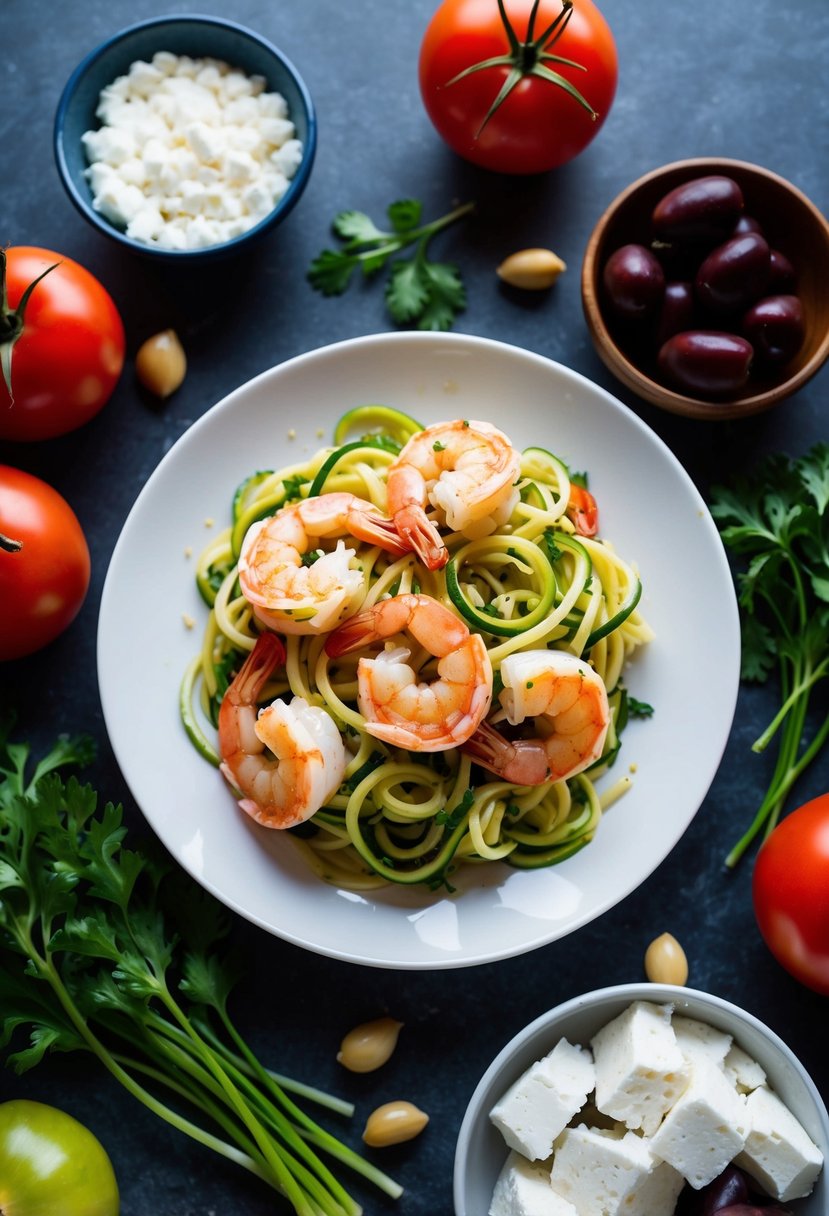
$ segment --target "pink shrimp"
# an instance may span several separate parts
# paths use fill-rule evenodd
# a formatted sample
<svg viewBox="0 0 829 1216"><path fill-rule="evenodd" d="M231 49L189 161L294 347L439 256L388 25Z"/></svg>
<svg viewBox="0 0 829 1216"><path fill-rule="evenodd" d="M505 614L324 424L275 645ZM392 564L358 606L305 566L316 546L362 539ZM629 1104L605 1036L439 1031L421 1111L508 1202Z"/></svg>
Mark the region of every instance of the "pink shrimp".
<svg viewBox="0 0 829 1216"><path fill-rule="evenodd" d="M274 633L262 633L225 694L220 708L218 727L222 774L242 796L238 805L257 822L269 828L288 829L310 818L340 786L346 765L346 753L339 730L325 710L296 697L289 703L277 700L257 714L257 703L263 688L275 668L285 662L285 648ZM266 747L273 753L273 758L265 755Z"/></svg>
<svg viewBox="0 0 829 1216"><path fill-rule="evenodd" d="M520 471L520 454L502 432L488 423L461 419L430 426L410 438L389 469L387 483L388 510L400 535L430 570L441 569L448 561L448 553L435 523L428 518L425 509L428 502L441 513L449 529L461 532L470 539L487 535L508 519L518 499L515 487Z"/></svg>
<svg viewBox="0 0 829 1216"><path fill-rule="evenodd" d="M243 594L253 606L258 620L282 633L307 634L328 631L358 606L363 592L363 577L353 562L357 552L339 541L335 549L322 555L309 566L302 559L312 548L315 540L350 535L369 544L378 545L398 558L409 551L392 524L371 504L348 492L335 492L309 498L282 508L272 516L253 524L246 533L239 558L239 579Z"/></svg>
<svg viewBox="0 0 829 1216"><path fill-rule="evenodd" d="M600 676L582 659L563 651L533 650L508 655L502 662L500 672L504 684L499 700L509 722L515 726L528 718L536 718L541 729L535 738L508 740L489 723L484 723L463 747L464 751L503 779L519 785L537 785L549 780L564 780L581 772L601 756L610 720L607 692Z"/></svg>
<svg viewBox="0 0 829 1216"><path fill-rule="evenodd" d="M490 705L492 690L492 666L483 640L438 601L427 595L410 593L383 600L343 624L329 636L325 648L328 655L335 658L366 645L389 638L406 630L431 654L437 657L437 679L430 683L419 681L417 672L407 663L411 652L405 647L384 650L374 659L361 657L358 666L358 702L368 733L392 745L412 751L436 752L456 747L469 738L482 721Z"/></svg>

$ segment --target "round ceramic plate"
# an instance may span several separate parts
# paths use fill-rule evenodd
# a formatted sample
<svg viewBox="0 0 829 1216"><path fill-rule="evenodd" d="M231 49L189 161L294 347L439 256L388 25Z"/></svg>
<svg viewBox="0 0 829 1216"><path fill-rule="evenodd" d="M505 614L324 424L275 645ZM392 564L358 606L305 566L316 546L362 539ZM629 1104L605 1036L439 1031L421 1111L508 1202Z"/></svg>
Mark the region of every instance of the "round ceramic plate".
<svg viewBox="0 0 829 1216"><path fill-rule="evenodd" d="M431 969L471 965L513 956L561 938L617 904L660 864L692 820L713 780L731 727L739 678L739 623L732 580L716 527L691 479L657 436L616 399L576 373L517 348L474 337L404 333L356 339L311 352L267 371L225 398L191 427L165 456L137 499L114 551L103 592L98 637L99 682L106 725L122 773L150 825L183 868L231 909L292 943L334 957L377 966ZM393 887L367 894L329 887L308 870L289 836L258 827L239 810L222 776L194 751L178 718L178 692L182 673L198 649L206 611L195 587L192 557L228 516L233 489L253 470L293 463L331 442L334 423L348 408L380 402L413 414L425 423L459 417L481 418L504 428L518 448L536 444L553 451L574 470L587 471L600 508L603 535L640 571L644 590L640 608L655 630L655 640L635 656L626 677L630 693L655 707L653 718L629 723L614 775L636 767L633 788L604 816L594 842L558 867L526 872L498 864L462 868L452 893Z"/></svg>

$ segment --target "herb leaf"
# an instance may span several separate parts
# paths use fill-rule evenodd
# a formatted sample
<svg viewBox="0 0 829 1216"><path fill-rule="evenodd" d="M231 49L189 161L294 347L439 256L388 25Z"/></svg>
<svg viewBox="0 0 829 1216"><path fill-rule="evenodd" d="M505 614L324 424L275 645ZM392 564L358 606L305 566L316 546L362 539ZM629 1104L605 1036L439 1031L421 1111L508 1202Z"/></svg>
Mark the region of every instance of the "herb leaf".
<svg viewBox="0 0 829 1216"><path fill-rule="evenodd" d="M753 476L736 479L732 486L714 488L710 507L725 544L739 559L735 575L742 626L742 679L764 683L777 671L780 691L780 709L752 747L760 754L778 737L778 758L770 782L752 824L725 859L732 868L761 831L767 836L777 823L790 790L805 768L817 757L829 736L829 716L823 709L809 715L811 697L815 687L829 675L829 444L820 443L798 460L782 454L770 455Z"/></svg>
<svg viewBox="0 0 829 1216"><path fill-rule="evenodd" d="M369 277L389 265L390 274L385 291L385 302L390 315L397 324L415 324L424 330L445 330L450 328L456 316L466 305L466 296L458 268L450 264L430 261L427 255L428 244L436 234L472 210L472 204L466 204L429 223L422 224L422 202L414 199L403 199L392 203L387 209L390 231L381 231L369 216L358 210L341 211L334 219L331 230L345 243L339 250L324 249L311 263L307 277L312 287L327 296L343 294L357 266ZM389 260L412 245L416 251L410 259Z"/></svg>

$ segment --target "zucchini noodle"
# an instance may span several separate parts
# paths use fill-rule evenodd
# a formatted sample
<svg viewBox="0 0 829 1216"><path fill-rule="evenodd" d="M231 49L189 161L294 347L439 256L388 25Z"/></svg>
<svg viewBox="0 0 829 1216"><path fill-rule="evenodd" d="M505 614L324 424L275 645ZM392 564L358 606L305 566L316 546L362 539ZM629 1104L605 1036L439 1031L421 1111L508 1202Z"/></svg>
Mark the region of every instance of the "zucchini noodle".
<svg viewBox="0 0 829 1216"><path fill-rule="evenodd" d="M290 633L284 640L287 658L263 691L262 705L280 696L298 696L328 711L342 734L350 757L339 790L306 822L287 831L312 870L324 881L358 891L394 883L452 889L450 878L459 868L499 862L526 870L558 863L593 841L603 813L632 783L626 774L601 794L596 784L614 762L629 713L650 711L629 698L622 677L634 652L653 636L638 607L641 591L638 575L606 539L578 534L567 513L574 479L561 459L536 446L522 452L518 500L507 523L488 536L473 540L441 529L450 558L443 570L429 571L412 552L396 559L376 546L349 538L362 579L362 609L407 591L435 597L483 638L493 667L495 686L490 722L503 721L497 698L500 662L517 651L544 648L564 650L585 659L603 679L608 692L611 720L601 758L572 778L526 788L495 779L459 750L407 753L368 735L357 702L357 654L332 659L325 652L326 635ZM229 524L197 558L196 585L209 610L199 653L188 666L181 685L180 712L187 734L203 759L219 766L216 730L223 695L262 628L241 591L236 565L248 527L293 502L334 491L350 492L385 512L387 471L405 442L423 427L390 406L366 405L346 413L335 428L333 445L288 468L253 472L233 494ZM410 664L422 679L435 678L435 657L413 642Z"/></svg>

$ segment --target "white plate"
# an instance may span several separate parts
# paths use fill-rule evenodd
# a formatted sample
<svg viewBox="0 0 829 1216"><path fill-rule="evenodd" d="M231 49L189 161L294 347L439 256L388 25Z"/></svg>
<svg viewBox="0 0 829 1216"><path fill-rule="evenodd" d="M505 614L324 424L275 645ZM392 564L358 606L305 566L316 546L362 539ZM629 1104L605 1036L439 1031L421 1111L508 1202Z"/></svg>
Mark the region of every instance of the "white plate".
<svg viewBox="0 0 829 1216"><path fill-rule="evenodd" d="M691 822L713 779L731 727L739 678L739 626L733 584L718 533L692 480L657 436L616 399L571 370L514 347L474 337L404 333L356 339L311 352L265 372L226 397L188 430L163 459L137 499L116 546L103 591L98 638L99 681L106 727L123 776L153 829L180 864L230 908L278 936L322 954L371 965L416 969L464 966L514 956L566 935L617 904L659 865ZM606 814L592 845L553 869L526 872L499 865L465 868L452 895L395 887L365 896L327 886L308 871L289 838L258 827L238 810L220 774L196 754L179 723L177 699L181 673L198 648L205 613L185 551L198 552L211 536L206 520L225 521L234 487L251 471L297 461L331 441L333 424L346 409L373 401L397 407L427 422L470 415L501 425L519 448L534 444L553 450L575 470L587 470L600 507L603 534L641 573L644 589L641 607L657 638L635 657L627 682L632 694L656 707L652 720L630 722L616 770L636 766L633 789ZM185 628L183 613L196 618L196 629Z"/></svg>

